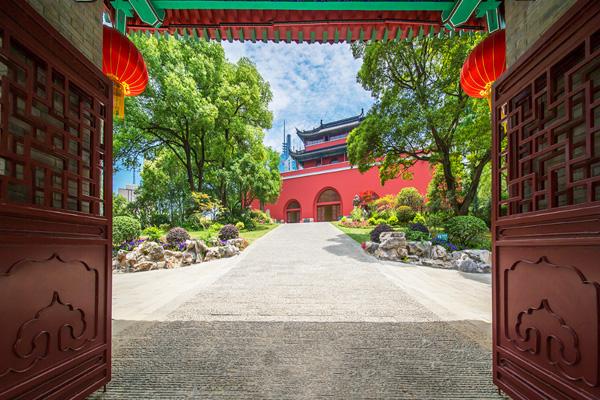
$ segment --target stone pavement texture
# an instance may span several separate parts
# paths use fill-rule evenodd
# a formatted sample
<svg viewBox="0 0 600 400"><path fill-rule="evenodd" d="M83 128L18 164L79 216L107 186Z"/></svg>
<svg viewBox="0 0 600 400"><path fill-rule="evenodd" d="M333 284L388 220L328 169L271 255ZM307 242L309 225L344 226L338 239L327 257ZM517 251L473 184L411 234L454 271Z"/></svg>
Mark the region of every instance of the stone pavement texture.
<svg viewBox="0 0 600 400"><path fill-rule="evenodd" d="M205 264L151 275L154 271L115 276L114 294L118 299L114 309L113 378L105 393L97 392L93 399L459 399L500 399L491 380L489 301L490 285L449 270L447 274L427 268L380 262L362 252L356 243L329 223L282 225L255 242L240 256L220 264ZM152 296L151 306L144 305L143 295Z"/></svg>

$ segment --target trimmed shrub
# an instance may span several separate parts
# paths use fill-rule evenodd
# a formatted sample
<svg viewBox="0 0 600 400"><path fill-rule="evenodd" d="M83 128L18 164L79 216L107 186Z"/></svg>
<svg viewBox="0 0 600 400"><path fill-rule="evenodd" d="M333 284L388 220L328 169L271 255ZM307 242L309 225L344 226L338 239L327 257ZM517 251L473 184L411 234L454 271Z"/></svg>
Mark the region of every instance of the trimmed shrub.
<svg viewBox="0 0 600 400"><path fill-rule="evenodd" d="M393 215L388 218L387 223L390 225L397 225L399 223L398 218L394 215Z"/></svg>
<svg viewBox="0 0 600 400"><path fill-rule="evenodd" d="M374 210L381 214L388 214L393 211L396 203L396 198L392 195L387 195L374 200L371 204Z"/></svg>
<svg viewBox="0 0 600 400"><path fill-rule="evenodd" d="M385 224L387 223L387 219L383 218L377 218L375 221L375 223L376 225Z"/></svg>
<svg viewBox="0 0 600 400"><path fill-rule="evenodd" d="M399 222L402 223L408 223L413 220L416 214L414 210L411 207L403 205L404 206L399 206L396 210L396 216Z"/></svg>
<svg viewBox="0 0 600 400"><path fill-rule="evenodd" d="M343 224L347 222L347 220L346 216L342 216L344 217L341 217L340 222L341 223Z"/></svg>
<svg viewBox="0 0 600 400"><path fill-rule="evenodd" d="M233 225L229 224L222 227L219 232L219 240L224 241L237 238L239 237L239 232L237 227Z"/></svg>
<svg viewBox="0 0 600 400"><path fill-rule="evenodd" d="M370 217L367 221L369 225L376 225L376 218L374 217Z"/></svg>
<svg viewBox="0 0 600 400"><path fill-rule="evenodd" d="M167 243L172 244L176 244L185 242L185 241L190 239L190 236L188 232L183 228L179 227L175 227L175 228L170 229L166 236L166 239Z"/></svg>
<svg viewBox="0 0 600 400"><path fill-rule="evenodd" d="M450 219L446 224L446 231L449 237L449 241L465 248L473 247L482 242L485 237L485 233L488 232L488 228L484 221L474 216L457 216Z"/></svg>
<svg viewBox="0 0 600 400"><path fill-rule="evenodd" d="M113 218L113 244L118 245L124 242L132 241L140 236L142 230L140 222L136 219L132 217L128 216L118 216Z"/></svg>
<svg viewBox="0 0 600 400"><path fill-rule="evenodd" d="M245 224L242 222L240 221L236 223L235 226L238 230L243 230L245 228Z"/></svg>
<svg viewBox="0 0 600 400"><path fill-rule="evenodd" d="M426 224L426 220L423 214L419 212L418 211L412 221L414 223L422 224L424 225Z"/></svg>
<svg viewBox="0 0 600 400"><path fill-rule="evenodd" d="M422 232L428 234L430 233L427 227L424 225L420 223L414 223L409 225L409 230Z"/></svg>
<svg viewBox="0 0 600 400"><path fill-rule="evenodd" d="M393 231L393 228L388 225L383 223L384 224L378 224L370 233L370 237L372 242L380 243L380 234L384 232L389 232Z"/></svg>
<svg viewBox="0 0 600 400"><path fill-rule="evenodd" d="M358 207L354 207L350 215L351 219L354 221L359 221L363 219L364 217L364 212L362 208Z"/></svg>
<svg viewBox="0 0 600 400"><path fill-rule="evenodd" d="M263 210L252 209L250 212L251 219L257 224L267 224L272 223L272 221L268 214L262 211Z"/></svg>
<svg viewBox="0 0 600 400"><path fill-rule="evenodd" d="M146 236L148 240L156 242L159 242L162 235L162 231L157 227L153 226L151 226L144 229L143 234Z"/></svg>
<svg viewBox="0 0 600 400"><path fill-rule="evenodd" d="M416 188L412 187L406 187L401 190L398 194L396 198L397 202L397 207L406 206L410 207L413 211L421 210L424 204L424 199L420 192Z"/></svg>
<svg viewBox="0 0 600 400"><path fill-rule="evenodd" d="M430 234L419 231L413 230L408 229L406 233L406 239L410 241L424 241L429 240L429 235Z"/></svg>

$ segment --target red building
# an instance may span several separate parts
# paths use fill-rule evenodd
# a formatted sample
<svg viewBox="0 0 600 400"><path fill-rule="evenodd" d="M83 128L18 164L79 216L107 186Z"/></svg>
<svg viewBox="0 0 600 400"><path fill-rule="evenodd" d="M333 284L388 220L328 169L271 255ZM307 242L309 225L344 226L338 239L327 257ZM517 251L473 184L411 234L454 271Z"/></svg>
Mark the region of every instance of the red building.
<svg viewBox="0 0 600 400"><path fill-rule="evenodd" d="M292 222L327 221L337 220L344 215L349 215L353 207L353 200L356 195L366 190L372 190L380 196L397 193L404 187L415 187L425 195L432 174L428 164L420 161L411 169L414 179L408 180L397 178L386 182L385 186L380 184L377 168L373 168L363 174L348 163L346 138L350 131L359 125L364 118L362 113L357 116L323 124L323 122L315 129L304 131L297 130L297 134L304 144L304 149L299 151L290 151L290 155L297 163L299 169L281 173L283 184L281 194L275 204L267 204L264 208L270 212L271 216L279 221Z"/></svg>

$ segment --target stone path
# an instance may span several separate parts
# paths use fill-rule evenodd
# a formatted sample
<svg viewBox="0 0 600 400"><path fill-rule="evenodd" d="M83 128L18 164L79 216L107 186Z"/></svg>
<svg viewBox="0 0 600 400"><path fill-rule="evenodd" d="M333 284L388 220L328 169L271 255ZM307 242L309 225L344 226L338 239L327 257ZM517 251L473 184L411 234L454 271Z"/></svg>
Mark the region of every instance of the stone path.
<svg viewBox="0 0 600 400"><path fill-rule="evenodd" d="M144 284L135 284L136 276L147 272L115 277L115 296L123 289L114 312L113 378L106 393L97 393L93 399L344 399L357 398L435 399L499 399L491 380L490 327L482 310L470 305L470 301L481 305L481 299L469 299L452 312L441 306L444 297L427 294L434 281L428 274L417 274L420 268L380 262L361 252L356 243L329 224L298 224L281 226L257 241L238 258L218 266L202 265L190 267L188 280L182 270L161 276L165 293L156 292L157 279L137 278ZM449 286L463 285L475 296L491 291L489 285L454 274L445 274ZM156 293L151 309L142 307L140 297L147 290ZM438 290L456 302L457 294L438 282ZM127 311L128 298L139 300ZM179 281L185 294L174 293Z"/></svg>

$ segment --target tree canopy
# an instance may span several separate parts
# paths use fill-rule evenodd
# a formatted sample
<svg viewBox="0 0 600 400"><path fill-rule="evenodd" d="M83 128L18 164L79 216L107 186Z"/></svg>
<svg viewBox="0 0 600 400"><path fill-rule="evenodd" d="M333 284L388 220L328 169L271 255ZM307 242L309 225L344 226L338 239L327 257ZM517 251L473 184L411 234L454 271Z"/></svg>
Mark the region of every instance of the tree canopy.
<svg viewBox="0 0 600 400"><path fill-rule="evenodd" d="M115 123L114 150L116 160L125 167L137 166L145 159L137 207L138 215L151 203L157 213L168 216L172 223L178 221L187 213L186 209L193 205L190 194L203 191L218 200L233 213L240 213L252 200L269 201L277 197L281 186L279 174L273 174L273 152L263 145L264 130L271 127L272 115L268 107L272 94L268 83L264 80L250 60L243 58L236 63L227 62L223 49L219 44L172 37L163 38L135 36L131 39L143 55L149 72L149 85L142 95L126 99L125 120Z"/></svg>
<svg viewBox="0 0 600 400"><path fill-rule="evenodd" d="M485 166L490 161L491 131L489 111L485 100L469 98L462 90L459 82L460 70L467 55L479 38L455 37L448 39L427 36L410 42L358 44L353 45L354 56L364 60L357 79L375 97L376 102L360 126L351 132L348 139L349 160L363 172L377 164L382 182L399 176L410 177L410 167L419 161L425 161L440 168L446 197L450 207L457 214L466 214L476 195L478 184ZM466 172L460 179L456 174L457 169Z"/></svg>

